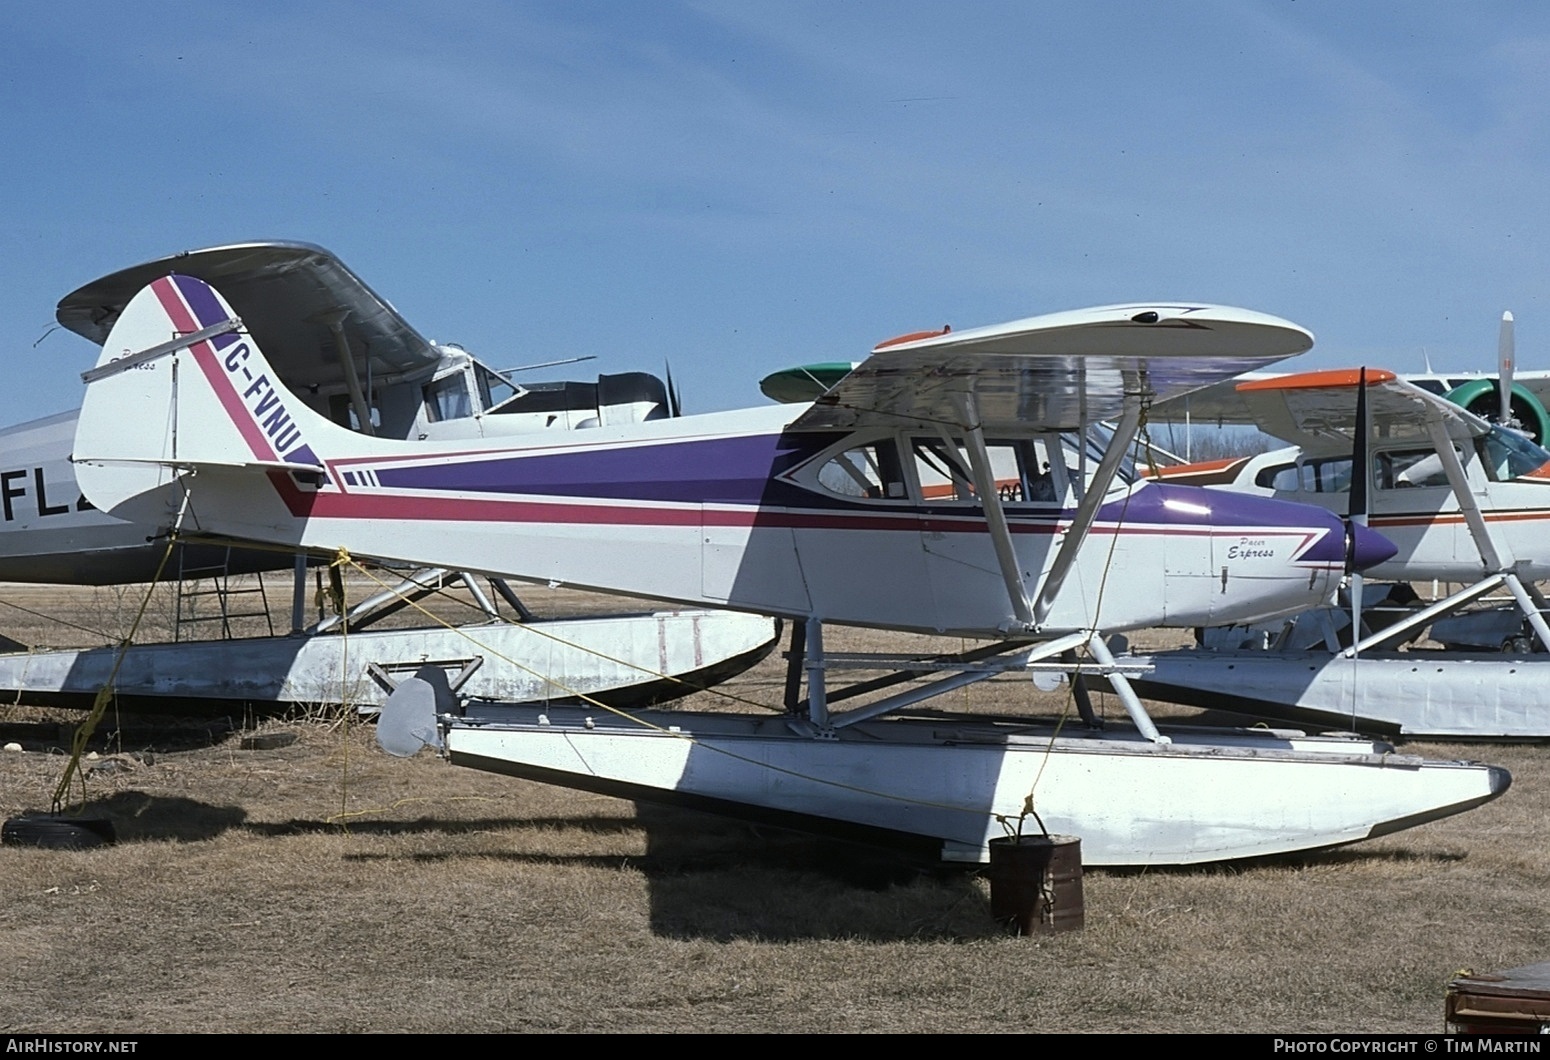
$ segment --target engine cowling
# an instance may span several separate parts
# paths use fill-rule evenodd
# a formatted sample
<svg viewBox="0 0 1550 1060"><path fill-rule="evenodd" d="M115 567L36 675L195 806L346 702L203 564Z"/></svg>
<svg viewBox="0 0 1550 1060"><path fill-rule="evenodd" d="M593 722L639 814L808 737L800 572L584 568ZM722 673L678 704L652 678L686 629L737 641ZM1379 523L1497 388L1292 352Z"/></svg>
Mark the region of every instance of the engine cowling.
<svg viewBox="0 0 1550 1060"><path fill-rule="evenodd" d="M1480 377L1446 393L1445 399L1458 405L1470 412L1492 422L1500 421L1500 405L1497 380ZM1531 392L1520 385L1513 385L1509 401L1511 415L1536 443L1543 445L1550 434L1550 414L1543 403Z"/></svg>

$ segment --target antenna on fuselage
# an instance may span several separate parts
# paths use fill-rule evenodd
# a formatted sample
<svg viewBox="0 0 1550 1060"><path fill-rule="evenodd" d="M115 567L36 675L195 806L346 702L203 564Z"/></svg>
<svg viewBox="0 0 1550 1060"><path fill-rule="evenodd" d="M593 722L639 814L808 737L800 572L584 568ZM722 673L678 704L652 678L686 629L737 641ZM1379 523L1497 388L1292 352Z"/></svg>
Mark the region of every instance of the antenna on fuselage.
<svg viewBox="0 0 1550 1060"><path fill-rule="evenodd" d="M597 355L582 355L573 357L503 369L490 369L503 376L522 372L560 366L597 359Z"/></svg>

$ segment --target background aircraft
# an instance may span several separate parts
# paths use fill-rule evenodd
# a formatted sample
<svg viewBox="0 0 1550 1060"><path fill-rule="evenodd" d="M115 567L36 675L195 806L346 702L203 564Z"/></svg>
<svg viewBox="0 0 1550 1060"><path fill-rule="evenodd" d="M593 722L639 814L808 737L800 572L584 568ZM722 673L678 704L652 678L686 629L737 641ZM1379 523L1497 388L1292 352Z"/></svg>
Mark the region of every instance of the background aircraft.
<svg viewBox="0 0 1550 1060"><path fill-rule="evenodd" d="M151 280L173 270L217 284L265 350L278 381L302 403L349 429L383 437L433 440L636 422L666 417L677 409L668 387L647 373L602 374L593 381L521 383L460 347L428 341L330 251L302 242L257 242L185 251L117 271L81 286L58 302L59 323L101 346L130 298ZM65 412L0 430L0 580L95 585L150 581L165 550L151 529L100 513L80 494L70 462L77 412ZM290 557L270 552L192 543L182 545L168 576L244 572L291 565Z"/></svg>
<svg viewBox="0 0 1550 1060"><path fill-rule="evenodd" d="M1368 369L1255 379L1237 384L1237 401L1261 431L1299 444L1249 458L1161 470L1161 478L1323 506L1344 516L1355 512L1397 544L1396 555L1365 572L1370 577L1463 586L1426 607L1410 592L1402 606L1385 608L1353 638L1346 615L1325 608L1300 617L1293 626L1202 631L1207 646L1274 645L1276 652L1251 652L1252 662L1235 653L1167 653L1149 658L1144 690L1154 697L1205 706L1234 707L1262 715L1415 735L1537 738L1550 735L1550 712L1542 704L1540 662L1525 657L1529 645L1550 646L1547 605L1533 583L1549 577L1550 453L1516 430L1490 421L1390 372ZM1482 622L1496 632L1493 646L1511 650L1510 656L1392 650L1401 642L1417 639L1429 625L1442 640L1462 636L1437 630ZM1509 593L1515 621L1497 612L1464 611L1491 593Z"/></svg>
<svg viewBox="0 0 1550 1060"><path fill-rule="evenodd" d="M526 622L521 626L499 623L496 604L469 576L443 570L418 571L398 591L412 599L459 580L485 614L478 652L469 652L467 638L444 630L362 629L403 603L397 597L351 610L352 652L328 636L231 637L231 611L253 619L255 605L227 597L226 576L293 566L292 554L226 542L181 539L161 577L199 584L188 596L179 585L172 644L136 644L119 660L117 647L0 654L0 688L40 702L89 707L112 673L117 703L131 709L225 711L291 703L376 702L392 687L385 674L404 675L428 658L445 659L466 693L524 700L564 699L578 690L616 702L657 702L749 666L771 648L777 627L770 619L708 612L665 612L570 621L535 620L502 582L493 586ZM330 252L309 243L271 242L228 245L180 253L106 275L64 297L57 310L59 322L101 346L126 305L150 278L176 268L184 274L218 280L271 354L274 379L318 412L357 432L423 440L574 429L665 417L675 410L667 385L645 373L602 375L593 382L518 383L459 347L429 342ZM105 515L81 497L70 458L78 413L68 412L0 430L0 581L97 585L151 581L167 553L164 528ZM292 634L303 633L307 579L298 567L292 609ZM332 617L305 632L327 632L339 623Z"/></svg>
<svg viewBox="0 0 1550 1060"><path fill-rule="evenodd" d="M1399 379L1461 407L1486 421L1502 423L1525 432L1536 443L1544 444L1550 433L1550 414L1545 406L1550 400L1550 370L1517 371L1515 348L1515 322L1510 312L1503 314L1499 330L1496 374L1472 372L1438 373L1429 368L1423 373L1396 373ZM1279 373L1246 373L1240 377L1190 393L1158 409L1160 416L1190 426L1214 426L1255 424L1257 415L1244 400L1243 383L1272 387ZM1500 413L1505 405L1509 415Z"/></svg>

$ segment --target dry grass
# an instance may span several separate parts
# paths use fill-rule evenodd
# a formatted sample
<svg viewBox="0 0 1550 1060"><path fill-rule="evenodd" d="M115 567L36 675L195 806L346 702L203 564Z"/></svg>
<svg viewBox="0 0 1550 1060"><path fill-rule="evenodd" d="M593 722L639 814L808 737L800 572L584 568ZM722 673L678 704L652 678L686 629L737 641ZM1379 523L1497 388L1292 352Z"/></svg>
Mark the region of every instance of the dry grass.
<svg viewBox="0 0 1550 1060"><path fill-rule="evenodd" d="M84 1032L221 1031L1439 1031L1445 983L1458 968L1501 969L1544 959L1550 950L1550 920L1542 911L1550 870L1544 832L1550 809L1550 773L1542 748L1426 746L1430 757L1479 757L1511 768L1516 784L1504 798L1463 816L1335 852L1242 865L1139 872L1090 870L1085 877L1086 931L1031 941L1004 936L989 917L986 885L975 873L929 869L820 841L452 768L431 756L392 761L375 750L364 725L266 722L298 733L297 743L272 751L243 751L229 729L204 722L127 727L122 753L106 753L85 783L88 806L115 819L121 842L92 852L0 847L0 1030ZM0 706L0 727L29 750L0 756L0 816L45 808L64 763L57 736L64 713ZM1026 681L978 686L956 704L999 710L1030 701ZM773 658L736 683L750 699L778 701L782 663ZM833 647L876 646L890 639L874 633Z"/></svg>

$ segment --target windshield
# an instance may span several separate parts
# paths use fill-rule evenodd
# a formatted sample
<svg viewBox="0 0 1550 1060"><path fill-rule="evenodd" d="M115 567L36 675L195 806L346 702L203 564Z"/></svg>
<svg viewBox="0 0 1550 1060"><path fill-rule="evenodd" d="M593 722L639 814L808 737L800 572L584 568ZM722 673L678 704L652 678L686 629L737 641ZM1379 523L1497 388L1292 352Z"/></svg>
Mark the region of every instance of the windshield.
<svg viewBox="0 0 1550 1060"><path fill-rule="evenodd" d="M1493 424L1489 434L1479 440L1479 445L1489 477L1495 481L1510 481L1523 477L1550 478L1550 452L1535 443L1523 434Z"/></svg>
<svg viewBox="0 0 1550 1060"><path fill-rule="evenodd" d="M523 392L519 387L503 375L492 370L476 361L474 366L485 411L492 411Z"/></svg>

